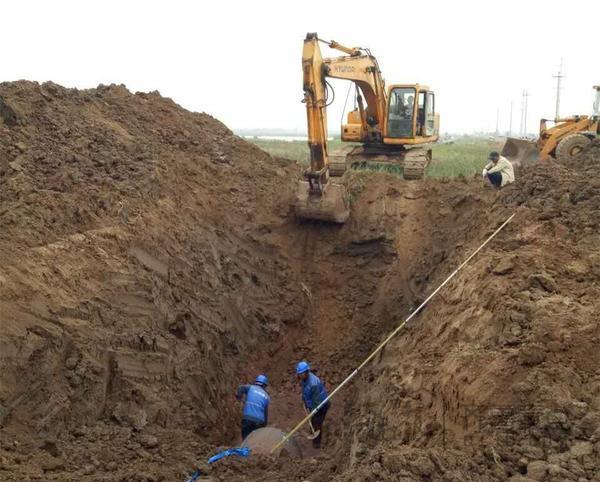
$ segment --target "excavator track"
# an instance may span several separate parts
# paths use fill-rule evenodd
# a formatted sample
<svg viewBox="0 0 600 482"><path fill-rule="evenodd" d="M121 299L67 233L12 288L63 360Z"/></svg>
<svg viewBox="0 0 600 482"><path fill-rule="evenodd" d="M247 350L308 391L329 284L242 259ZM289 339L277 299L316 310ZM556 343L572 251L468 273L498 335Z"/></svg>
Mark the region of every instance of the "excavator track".
<svg viewBox="0 0 600 482"><path fill-rule="evenodd" d="M432 157L432 151L429 146L421 147L415 147L407 150L397 151L392 151L381 149L366 149L359 146L346 154L343 162L342 152L335 156L335 160L330 166L330 174L333 163L335 175L340 176L350 166L357 166L370 163L381 164L397 164L403 168L403 175L404 179L415 180L424 178L426 169L430 162Z"/></svg>
<svg viewBox="0 0 600 482"><path fill-rule="evenodd" d="M431 150L415 148L407 151L404 156L403 165L403 175L404 179L410 180L423 179L425 175L425 171L431 159Z"/></svg>
<svg viewBox="0 0 600 482"><path fill-rule="evenodd" d="M339 148L331 153L329 156L329 175L335 177L342 177L348 168L347 156L351 153L353 147L349 147L345 147Z"/></svg>

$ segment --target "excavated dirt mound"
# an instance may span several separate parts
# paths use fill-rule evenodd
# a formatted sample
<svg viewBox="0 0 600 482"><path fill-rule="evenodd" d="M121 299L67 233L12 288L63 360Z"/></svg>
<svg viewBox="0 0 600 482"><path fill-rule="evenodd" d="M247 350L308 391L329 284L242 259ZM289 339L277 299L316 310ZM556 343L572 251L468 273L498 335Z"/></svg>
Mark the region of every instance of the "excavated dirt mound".
<svg viewBox="0 0 600 482"><path fill-rule="evenodd" d="M210 468L206 480L404 480L593 480L600 471L600 371L598 312L599 270L600 147L592 146L578 164L569 168L543 163L519 172L516 183L497 192L474 180L408 182L382 173L350 172L344 178L353 200L351 219L343 226L297 222L289 211L299 168L270 156L238 138L212 117L188 112L156 94L132 94L119 85L78 92L52 84L21 82L0 85L0 480L184 480L196 462L239 442L240 406L232 399L236 386L264 370L271 378L270 425L288 430L304 416L292 367L306 357L331 389L344 379L370 351L512 212L518 213L511 224L350 384L334 399L324 429L324 449L316 452L301 432L296 438L305 458L259 456L223 459Z"/></svg>
<svg viewBox="0 0 600 482"><path fill-rule="evenodd" d="M302 290L288 264L267 239L271 229L285 220L289 211L288 191L294 186L289 168L232 134L225 126L207 115L190 113L155 93L131 95L124 87L114 86L78 91L50 84L21 82L0 84L3 111L0 126L0 423L2 430L1 478L14 472L16 480L55 465L51 473L87 473L91 480L100 480L105 469L120 475L148 471L148 460L163 466L168 454L156 458L143 441L160 430L166 440L178 440L173 467L166 466L168 480L179 470L189 470L199 441L210 443L229 442L238 429L232 386L247 354L302 319L305 307ZM140 465L122 462L136 458Z"/></svg>
<svg viewBox="0 0 600 482"><path fill-rule="evenodd" d="M600 480L600 356L597 349L600 333L598 318L600 286L600 242L598 231L600 220L600 145L595 144L577 166L567 169L554 164L539 164L519 173L516 183L480 202L477 210L468 209L469 195L451 207L457 212L470 212L469 219L457 219L455 227L468 233L469 244L458 243L448 254L443 267L431 276L430 290L462 259L475 239L481 240L514 210L518 215L503 234L459 276L389 348L364 381L367 386L354 406L354 424L345 431L352 468L335 480L536 480L543 481ZM427 194L434 197L447 187L435 186Z"/></svg>

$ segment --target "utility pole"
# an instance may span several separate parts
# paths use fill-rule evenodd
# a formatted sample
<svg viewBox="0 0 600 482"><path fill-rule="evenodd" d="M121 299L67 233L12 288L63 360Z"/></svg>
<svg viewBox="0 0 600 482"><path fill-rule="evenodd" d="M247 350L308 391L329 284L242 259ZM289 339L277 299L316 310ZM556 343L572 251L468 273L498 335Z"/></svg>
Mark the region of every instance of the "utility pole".
<svg viewBox="0 0 600 482"><path fill-rule="evenodd" d="M527 118L528 98L530 95L525 88L522 93L521 113L520 136L525 138L527 134Z"/></svg>
<svg viewBox="0 0 600 482"><path fill-rule="evenodd" d="M499 136L499 107L497 107L496 118L496 124L495 135L498 136Z"/></svg>
<svg viewBox="0 0 600 482"><path fill-rule="evenodd" d="M525 112L525 108L524 110L525 104L525 95L521 95L521 123L519 127L519 137L523 136L523 112ZM525 91L523 91L523 94L525 94Z"/></svg>
<svg viewBox="0 0 600 482"><path fill-rule="evenodd" d="M521 100L521 112L520 123L519 136L523 138L524 126L524 122L525 102L525 90L523 90Z"/></svg>
<svg viewBox="0 0 600 482"><path fill-rule="evenodd" d="M524 93L525 99L525 105L524 124L524 137L528 136L527 135L527 131L528 107L528 98L530 95L529 93L526 89Z"/></svg>
<svg viewBox="0 0 600 482"><path fill-rule="evenodd" d="M526 89L525 91L525 129L523 132L523 137L527 137L527 107L529 107L529 96L531 95Z"/></svg>
<svg viewBox="0 0 600 482"><path fill-rule="evenodd" d="M508 137L511 137L512 135L512 130L513 112L513 102L511 99L510 105L510 109L509 126Z"/></svg>
<svg viewBox="0 0 600 482"><path fill-rule="evenodd" d="M560 118L560 101L562 84L562 80L565 76L563 73L563 59L561 59L559 70L557 74L552 77L557 79L556 96L555 119Z"/></svg>

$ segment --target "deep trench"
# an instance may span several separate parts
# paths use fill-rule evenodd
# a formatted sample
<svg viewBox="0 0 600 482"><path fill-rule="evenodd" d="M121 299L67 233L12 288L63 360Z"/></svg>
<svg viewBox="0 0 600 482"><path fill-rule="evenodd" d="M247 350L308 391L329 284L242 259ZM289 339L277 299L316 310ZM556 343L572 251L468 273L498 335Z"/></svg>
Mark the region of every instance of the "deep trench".
<svg viewBox="0 0 600 482"><path fill-rule="evenodd" d="M305 286L306 307L303 319L297 326L286 327L276 342L255 351L246 360L235 379L248 380L260 372L268 375L271 382L269 389L272 399L269 425L288 431L304 417L299 386L294 377L294 365L301 359L308 360L325 382L330 392L352 372L371 352L435 287L430 283L444 276L456 267L447 265L447 252L456 245L457 236L461 241L469 235L451 222L448 226L432 225L426 206L414 195L415 185L406 184L404 194L396 199L364 204L359 214L361 221L351 222L343 228L319 223L304 223L287 228L284 236L290 240L287 256ZM351 428L360 407L356 391L368 391L370 382L379 375L376 358L358 376L332 399L332 407L327 415L323 449L314 450L305 436L308 432L307 426L295 436L306 458L324 453L348 462L352 448ZM235 428L233 433L222 440L223 444L236 445L242 440ZM231 411L230 425L238 428L241 405ZM420 313L413 321L419 323ZM411 335L401 332L398 337Z"/></svg>
<svg viewBox="0 0 600 482"><path fill-rule="evenodd" d="M235 229L225 232L197 223L181 239L161 238L161 244L185 243L187 260L174 260L173 274L166 278L146 266L133 251L124 281L133 293L149 296L168 316L161 329L170 331L170 344L158 348L142 346L138 337L110 340L106 350L118 361L118 370L110 357L102 358L105 378L92 378L76 392L69 418L55 423L56 437L65 424L70 431L60 440L80 468L91 455L107 466L112 460L111 450L122 455L123 471L129 473L147 463L146 454L137 455L136 441L147 433L157 437L170 474L188 472L194 459L206 459L223 448L240 444L241 405L233 399L237 384L250 382L261 371L270 376L272 401L269 424L288 432L304 415L299 388L294 376L294 365L303 358L309 361L331 392L454 266L448 266L449 253L473 237L461 227L474 211L467 205L454 214L445 201L452 190L435 183L409 183L392 176L368 176L368 183L354 205L351 219L344 226L296 222L291 216L269 226L269 236L252 238ZM370 407L364 407L364 396L373 393L374 381L387 375L380 370L379 356L332 400L321 451L313 451L302 430L298 437L306 460L328 456L330 463L320 465L319 481L346 470L361 437L354 432L356 420L366 409L376 413L387 402L384 398ZM271 294L300 297L294 303L303 308L289 325L273 311L280 309ZM264 468L250 466L237 480L294 480L298 473L283 463L276 479L262 478ZM57 367L59 375L70 355L47 345L48 360L36 368ZM266 336L255 314L261 308L267 321L276 320ZM110 328L109 333L130 332L126 315ZM218 304L213 297L225 296L226 304L249 302L247 311ZM88 336L82 331L79 349L97 353ZM101 299L120 301L121 291L111 285ZM44 416L48 403L41 396L30 403ZM147 426L136 427L138 414L148 415ZM264 286L270 282L282 283L273 290ZM96 270L95 258L83 265ZM411 337L410 330L397 337ZM280 266L284 274L273 275ZM469 187L457 183L458 190ZM170 370L171 356L175 370ZM104 400L99 407L94 400Z"/></svg>
<svg viewBox="0 0 600 482"><path fill-rule="evenodd" d="M251 381L261 371L270 376L273 401L270 423L288 431L303 415L298 388L292 372L297 360L308 359L331 391L423 297L437 273L445 270L446 251L463 235L448 207L438 203L447 190L427 181L412 183L385 174L349 173L353 197L352 216L343 227L296 222L284 206L293 189L295 170L237 139L226 128L206 116L182 115L177 106L154 95L134 96L117 86L79 95L47 84L46 89L57 94L53 102L39 85L8 85L7 92L29 117L28 131L15 130L9 144L26 139L29 153L48 152L47 137L65 145L60 148L105 161L106 170L93 168L94 181L111 187L105 194L99 185L80 182L84 164L78 155L64 164L61 156L47 156L49 170L70 175L49 180L66 196L37 192L34 218L54 219L57 212L72 213L53 226L29 226L30 211L20 196L14 197L15 234L10 243L54 243L53 250L31 252L16 260L28 282L18 282L24 293L16 300L24 307L8 304L22 319L50 329L23 330L35 356L15 359L14 401L29 393L12 415L10 430L32 446L30 452L40 454L37 421L46 421L68 457L63 471L84 470L92 458L96 458L91 479L118 459L122 477L130 481L132 471L148 467L159 472L167 465L170 474L189 469L192 454L199 457L239 442L240 405L233 401L236 384ZM352 445L352 428L361 403L357 393L370 392L369 381L379 373L371 365L332 401L322 453L347 457ZM303 316L289 326L273 315L276 336L262 336L255 311L278 309L269 294L302 296ZM82 214L81 209L97 198L101 211L118 201L117 190L131 192L134 184L145 196L124 195L128 203L126 211ZM24 193L31 183L47 188L49 179L32 154L25 165ZM81 148L64 132L56 139L57 125L70 126L74 117L82 120L77 133L90 145L103 144L101 153ZM263 287L277 265L277 255L294 280L270 277L283 285L272 291ZM139 446L143 435L161 439L150 458ZM140 152L130 150L131 139L120 126L134 127ZM95 110L80 112L81 95ZM264 241L273 239L273 253L265 253ZM263 286L255 288L253 273L261 274ZM180 140L180 132L189 132L196 141ZM48 299L27 298L40 290ZM152 158L174 161L155 166ZM15 465L15 472L28 472L21 463ZM41 379L44 390L31 390ZM41 228L55 235L48 241ZM112 126L97 134L100 125ZM102 247L98 254L88 246ZM224 150L215 149L214 139Z"/></svg>

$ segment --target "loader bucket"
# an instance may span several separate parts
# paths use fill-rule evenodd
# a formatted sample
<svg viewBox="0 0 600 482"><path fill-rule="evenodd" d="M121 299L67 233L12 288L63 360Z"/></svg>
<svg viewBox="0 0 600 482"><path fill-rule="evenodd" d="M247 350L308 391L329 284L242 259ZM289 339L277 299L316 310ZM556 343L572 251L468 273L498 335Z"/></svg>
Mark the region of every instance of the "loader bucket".
<svg viewBox="0 0 600 482"><path fill-rule="evenodd" d="M349 202L346 188L342 185L329 182L324 186L321 193L311 193L308 181L299 181L297 189L295 203L295 212L298 217L304 219L318 220L337 223L345 223L349 216Z"/></svg>
<svg viewBox="0 0 600 482"><path fill-rule="evenodd" d="M502 150L501 155L505 157L515 166L524 166L529 165L536 161L539 157L539 152L536 143L530 140L513 138L507 138Z"/></svg>

